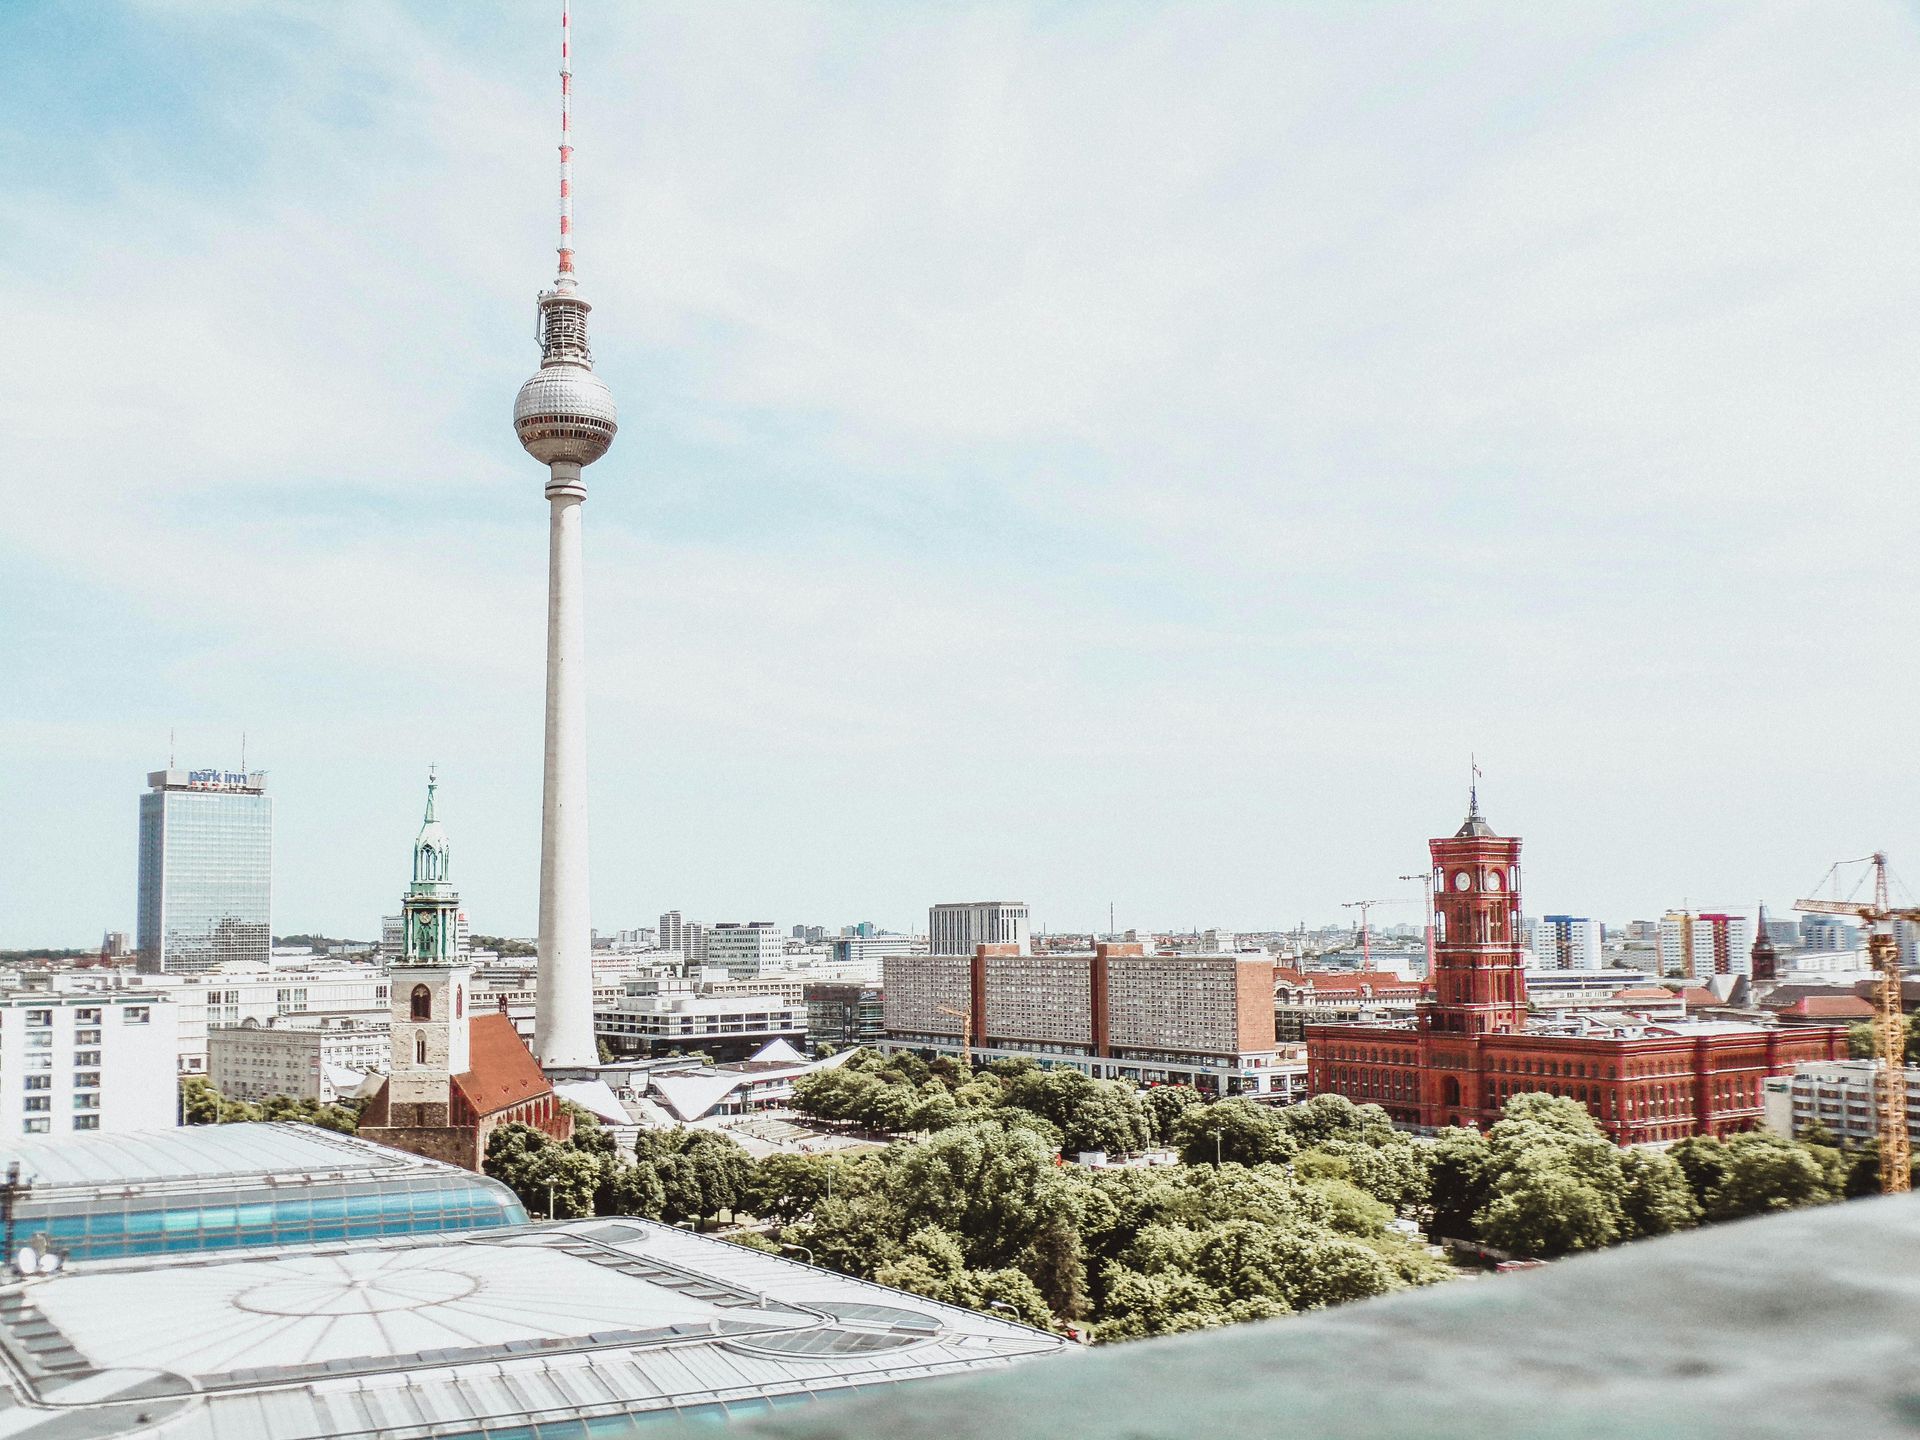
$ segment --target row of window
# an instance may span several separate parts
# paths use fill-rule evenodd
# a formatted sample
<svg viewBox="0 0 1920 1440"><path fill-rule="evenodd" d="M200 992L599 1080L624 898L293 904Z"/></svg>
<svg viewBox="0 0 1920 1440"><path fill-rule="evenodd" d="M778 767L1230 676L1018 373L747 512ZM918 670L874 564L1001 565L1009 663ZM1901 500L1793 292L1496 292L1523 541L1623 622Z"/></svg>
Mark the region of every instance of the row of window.
<svg viewBox="0 0 1920 1440"><path fill-rule="evenodd" d="M54 1009L35 1008L26 1011L26 1024L30 1030L46 1030L53 1026ZM101 1007L78 1007L73 1012L75 1026L100 1026L103 1022L103 1012ZM151 1006L125 1006L120 1012L124 1024L145 1024L151 1021ZM98 1040L98 1032L94 1031L94 1039Z"/></svg>
<svg viewBox="0 0 1920 1440"><path fill-rule="evenodd" d="M45 1116L34 1116L24 1119L22 1129L24 1134L48 1134L51 1130L51 1120ZM74 1115L71 1128L76 1131L97 1131L100 1127L100 1116L96 1113Z"/></svg>

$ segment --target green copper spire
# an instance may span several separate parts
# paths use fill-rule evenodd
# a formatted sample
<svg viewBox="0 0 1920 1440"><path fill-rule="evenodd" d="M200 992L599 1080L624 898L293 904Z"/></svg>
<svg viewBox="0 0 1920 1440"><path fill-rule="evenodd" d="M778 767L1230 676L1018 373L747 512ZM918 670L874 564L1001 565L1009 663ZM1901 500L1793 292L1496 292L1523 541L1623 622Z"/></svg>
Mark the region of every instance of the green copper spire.
<svg viewBox="0 0 1920 1440"><path fill-rule="evenodd" d="M409 964L453 964L457 961L456 928L458 897L450 882L450 845L446 832L436 818L437 775L430 766L423 823L413 847L412 882L403 903L405 938L405 961Z"/></svg>

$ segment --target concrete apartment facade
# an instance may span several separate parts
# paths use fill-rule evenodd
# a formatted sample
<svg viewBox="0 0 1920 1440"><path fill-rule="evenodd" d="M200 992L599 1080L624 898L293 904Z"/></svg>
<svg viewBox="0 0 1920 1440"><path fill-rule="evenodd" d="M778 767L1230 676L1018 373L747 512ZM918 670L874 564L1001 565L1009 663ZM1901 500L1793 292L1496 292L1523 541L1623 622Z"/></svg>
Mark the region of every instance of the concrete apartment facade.
<svg viewBox="0 0 1920 1440"><path fill-rule="evenodd" d="M1877 1061L1867 1060L1840 1060L1799 1064L1791 1073L1768 1077L1763 1083L1762 1099L1765 1128L1790 1137L1800 1136L1816 1123L1836 1142L1850 1146L1863 1145L1877 1137L1876 1114L1881 1072ZM1920 1067L1903 1068L1909 1135L1920 1144Z"/></svg>
<svg viewBox="0 0 1920 1440"><path fill-rule="evenodd" d="M123 993L59 993L22 990L0 997L0 1136L61 1135L92 1132L117 1133L174 1127L178 1123L176 1009L163 997Z"/></svg>
<svg viewBox="0 0 1920 1440"><path fill-rule="evenodd" d="M264 1024L248 1023L211 1032L208 1043L208 1076L215 1088L228 1099L256 1102L277 1095L329 1103L354 1096L366 1074L386 1069L390 1044L390 1024L352 1019L335 1023L312 1019L276 1018Z"/></svg>
<svg viewBox="0 0 1920 1440"><path fill-rule="evenodd" d="M898 956L885 958L883 1013L889 1048L957 1055L964 1037L975 1061L1025 1056L1048 1066L1071 1065L1093 1076L1142 1084L1185 1083L1214 1095L1238 1094L1277 1099L1297 1099L1305 1068L1289 1064L1274 1040L1272 959L1263 955L1148 955L1139 943L1098 943L1091 954L1021 954L1014 944L978 945L971 956Z"/></svg>

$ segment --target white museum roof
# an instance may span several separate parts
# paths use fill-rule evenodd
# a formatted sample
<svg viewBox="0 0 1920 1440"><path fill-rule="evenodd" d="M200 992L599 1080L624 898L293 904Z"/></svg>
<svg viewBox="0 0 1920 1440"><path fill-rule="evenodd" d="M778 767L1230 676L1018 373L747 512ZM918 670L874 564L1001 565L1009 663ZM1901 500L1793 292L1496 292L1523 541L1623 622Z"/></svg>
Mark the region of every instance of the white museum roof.
<svg viewBox="0 0 1920 1440"><path fill-rule="evenodd" d="M349 1135L297 1123L250 1122L221 1125L187 1126L141 1132L0 1139L0 1167L17 1160L23 1176L39 1188L104 1186L118 1191L128 1186L215 1180L230 1182L245 1175L271 1176L282 1182L309 1176L343 1177L451 1167Z"/></svg>
<svg viewBox="0 0 1920 1440"><path fill-rule="evenodd" d="M1059 1338L995 1317L947 1306L679 1229L639 1220L594 1219L457 1238L402 1238L136 1260L76 1262L54 1275L0 1288L0 1342L8 1353L15 1402L60 1404L75 1436L135 1433L137 1413L181 1440L271 1435L277 1440L379 1435L468 1436L541 1418L702 1416L722 1419L820 1395L994 1366L1062 1350Z"/></svg>

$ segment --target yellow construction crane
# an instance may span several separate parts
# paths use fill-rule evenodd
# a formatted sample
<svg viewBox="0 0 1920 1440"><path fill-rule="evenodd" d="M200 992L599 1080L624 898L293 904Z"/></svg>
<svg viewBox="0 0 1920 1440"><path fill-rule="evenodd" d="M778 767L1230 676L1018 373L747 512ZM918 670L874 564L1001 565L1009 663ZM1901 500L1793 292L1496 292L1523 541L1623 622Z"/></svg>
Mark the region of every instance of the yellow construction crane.
<svg viewBox="0 0 1920 1440"><path fill-rule="evenodd" d="M937 1013L962 1020L963 1028L961 1035L961 1059L964 1071L970 1076L972 1069L971 1058L972 1010L971 993L965 1010L944 1006L937 1007Z"/></svg>
<svg viewBox="0 0 1920 1440"><path fill-rule="evenodd" d="M1876 975L1875 1016L1873 1024L1881 1066L1876 1108L1882 1190L1886 1193L1905 1193L1911 1189L1910 1153L1904 1061L1905 1031L1898 949L1893 926L1898 921L1920 922L1920 909L1892 907L1889 901L1886 857L1883 851L1868 857L1873 867L1874 893L1871 904L1852 900L1801 899L1794 908L1803 912L1854 918L1867 925L1869 962Z"/></svg>

